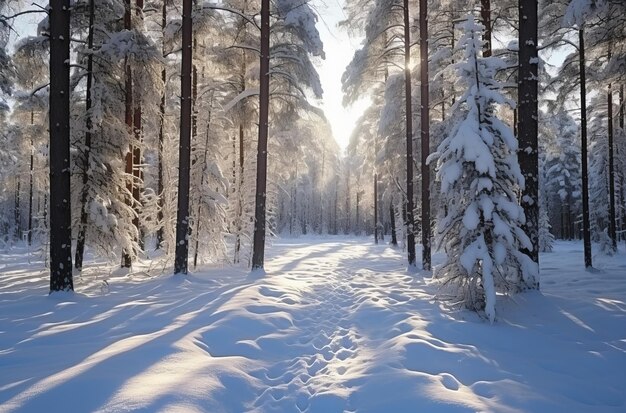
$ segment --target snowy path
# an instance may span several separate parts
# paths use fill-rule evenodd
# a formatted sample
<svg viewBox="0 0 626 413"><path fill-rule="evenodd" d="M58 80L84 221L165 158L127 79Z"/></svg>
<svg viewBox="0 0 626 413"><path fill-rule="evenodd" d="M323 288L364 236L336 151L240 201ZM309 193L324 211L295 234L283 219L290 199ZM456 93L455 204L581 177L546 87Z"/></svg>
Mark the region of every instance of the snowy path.
<svg viewBox="0 0 626 413"><path fill-rule="evenodd" d="M170 411L175 412L474 412L624 412L626 408L626 260L624 256L600 260L598 272L580 271L580 245L562 242L556 253L543 256L543 292L522 295L498 305L499 319L493 326L471 313L443 311L433 297L434 291L421 274L407 275L402 253L382 245L374 246L367 240L328 239L281 240L270 248L266 277L254 278L237 268L211 269L187 277L107 275L109 287L102 290L102 266L98 280L92 269L76 280L77 293L47 296L47 275L34 257L30 265L18 254L0 256L0 412L20 411L35 412L60 408L70 412Z"/></svg>

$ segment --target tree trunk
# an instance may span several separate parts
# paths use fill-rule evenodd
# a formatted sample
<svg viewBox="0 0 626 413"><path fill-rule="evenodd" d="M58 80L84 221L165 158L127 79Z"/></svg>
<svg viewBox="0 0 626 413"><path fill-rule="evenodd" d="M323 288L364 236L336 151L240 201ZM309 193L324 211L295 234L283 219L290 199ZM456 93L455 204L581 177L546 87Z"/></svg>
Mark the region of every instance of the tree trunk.
<svg viewBox="0 0 626 413"><path fill-rule="evenodd" d="M617 251L616 221L615 200L615 185L614 162L614 150L613 146L614 142L613 117L613 99L611 87L611 83L608 86L607 102L608 132L608 152L609 196L609 236L611 239L611 247L613 251ZM609 60L610 58L610 51L609 53Z"/></svg>
<svg viewBox="0 0 626 413"><path fill-rule="evenodd" d="M582 174L582 193L583 225L584 255L585 268L592 267L592 260L591 241L589 213L588 167L587 144L587 126L586 103L586 82L584 44L584 29L580 28L578 32L579 36L579 53L580 75L580 89L581 111L581 152Z"/></svg>
<svg viewBox="0 0 626 413"><path fill-rule="evenodd" d="M163 219L164 197L163 155L164 149L165 117L167 80L166 65L164 62L161 72L162 87L163 87L159 109L160 116L159 120L158 151L158 170L157 183L158 205L158 215L157 213L158 228L156 236L156 249L162 248L164 237ZM162 35L164 38L167 22L167 2L163 0L162 7L162 14L161 23ZM162 54L164 59L166 54L164 41L162 47Z"/></svg>
<svg viewBox="0 0 626 413"><path fill-rule="evenodd" d="M391 245L395 247L396 246L398 245L397 238L396 229L395 216L395 212L393 202L393 198L390 202L390 206L389 210L390 214L391 236Z"/></svg>
<svg viewBox="0 0 626 413"><path fill-rule="evenodd" d="M133 133L133 106L132 71L127 58L125 58L125 109L125 123L129 133ZM128 192L126 199L126 204L134 210L133 199L133 149L131 144L125 158L125 172L127 180L126 188ZM124 29L131 30L131 0L125 0ZM122 261L121 266L127 268L131 267L132 263L131 251L124 250L122 253Z"/></svg>
<svg viewBox="0 0 626 413"><path fill-rule="evenodd" d="M431 271L431 229L430 206L430 168L427 162L430 150L430 139L429 90L428 53L428 29L427 0L420 0L420 75L421 97L421 185L422 240L423 251L422 260L423 269L427 271Z"/></svg>
<svg viewBox="0 0 626 413"><path fill-rule="evenodd" d="M143 135L142 124L142 108L140 91L135 89L136 95L133 100L134 104L133 113L133 128L135 137L136 145L133 149L133 202L135 213L135 217L133 221L135 228L137 229L139 246L143 249L143 233L139 219L141 204L141 191L143 180L143 172L142 163L141 144ZM143 7L143 0L136 0L135 14L141 18Z"/></svg>
<svg viewBox="0 0 626 413"><path fill-rule="evenodd" d="M82 270L86 234L86 230L88 214L89 188L89 177L92 130L91 108L92 106L91 91L93 79L93 58L92 54L93 48L93 38L95 9L94 0L89 0L89 17L88 40L88 47L89 51L87 63L87 74L86 97L85 107L86 119L86 127L84 147L84 153L82 169L82 180L81 205L80 222L75 254L75 269Z"/></svg>
<svg viewBox="0 0 626 413"><path fill-rule="evenodd" d="M28 245L31 246L32 244L32 224L33 218L33 195L34 187L33 189L34 160L34 143L32 138L30 141L30 147L31 151L30 156L29 181L29 202L28 225L28 231L27 235ZM31 109L31 127L34 123L34 115Z"/></svg>
<svg viewBox="0 0 626 413"><path fill-rule="evenodd" d="M338 192L339 178L337 175L336 180L335 186L334 203L334 219L333 230L333 234L336 235L338 234Z"/></svg>
<svg viewBox="0 0 626 413"><path fill-rule="evenodd" d="M522 173L525 180L525 187L522 193L521 203L526 216L526 222L523 229L530 239L533 247L530 251L524 251L535 263L539 264L538 227L539 210L538 193L538 76L537 28L538 24L536 0L519 0L519 16L524 16L524 22L520 25L519 36L518 97L518 116L517 129L519 144L518 156ZM538 283L525 286L531 289L539 289Z"/></svg>
<svg viewBox="0 0 626 413"><path fill-rule="evenodd" d="M481 0L481 17L482 23L484 27L483 36L484 46L483 53L483 57L490 57L492 54L492 45L491 38L492 34L491 23L491 13L490 0Z"/></svg>
<svg viewBox="0 0 626 413"><path fill-rule="evenodd" d="M253 242L253 250L252 269L263 269L264 265L265 234L266 220L267 153L269 106L269 90L270 76L269 72L270 54L270 27L269 23L270 9L270 0L261 0L261 33L260 56L260 86L259 109L259 127L257 158L256 193L255 206L255 224Z"/></svg>
<svg viewBox="0 0 626 413"><path fill-rule="evenodd" d="M21 186L21 182L20 177L16 175L15 179L16 181L16 187L14 207L15 234L16 239L19 241L21 238L21 232L22 227L21 222L21 202L20 198Z"/></svg>
<svg viewBox="0 0 626 413"><path fill-rule="evenodd" d="M412 118L412 103L410 57L410 36L409 13L409 0L404 0L404 38L405 60L405 88L406 144L406 179L407 213L407 222L406 220L407 229L408 266L413 267L416 265L415 240L414 230L413 201L413 141Z"/></svg>
<svg viewBox="0 0 626 413"><path fill-rule="evenodd" d="M71 227L70 155L70 0L51 0L49 12L50 36L50 60L49 64L50 78L49 126L50 138L50 291L73 291L71 244L72 246Z"/></svg>
<svg viewBox="0 0 626 413"><path fill-rule="evenodd" d="M183 0L182 23L182 54L181 77L181 108L179 154L179 178L177 206L176 239L175 262L174 274L187 274L188 270L189 224L190 157L191 147L192 75L192 0Z"/></svg>
<svg viewBox="0 0 626 413"><path fill-rule="evenodd" d="M375 244L378 244L378 175L374 173L374 184L373 182L374 188L374 230Z"/></svg>
<svg viewBox="0 0 626 413"><path fill-rule="evenodd" d="M357 185L356 194L356 207L355 228L355 233L356 235L360 235L360 191Z"/></svg>
<svg viewBox="0 0 626 413"><path fill-rule="evenodd" d="M622 239L626 241L626 177L626 171L622 169L619 175L620 181L621 204L622 210ZM624 133L624 85L620 85L619 90L619 126L622 136L622 140L626 136ZM618 159L620 159L619 154L618 155ZM619 148L619 145L616 146Z"/></svg>

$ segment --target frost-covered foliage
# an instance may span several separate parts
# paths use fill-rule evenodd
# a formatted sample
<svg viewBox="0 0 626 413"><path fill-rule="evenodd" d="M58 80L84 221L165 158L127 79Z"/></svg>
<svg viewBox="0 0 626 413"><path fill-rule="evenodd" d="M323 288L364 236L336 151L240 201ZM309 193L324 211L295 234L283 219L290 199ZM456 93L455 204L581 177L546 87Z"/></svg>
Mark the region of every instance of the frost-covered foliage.
<svg viewBox="0 0 626 413"><path fill-rule="evenodd" d="M96 0L95 8L94 49L89 51L85 45L77 49L81 67L86 67L87 58L91 53L93 60L91 99L91 110L86 114L84 106L75 106L72 111L76 114L72 126L72 137L75 148L73 163L76 177L86 173L88 178L85 189L80 179L72 179L72 188L75 230L78 234L82 192L87 191L87 204L86 244L100 254L114 260L122 250L126 252L134 259L141 250L140 228L133 222L136 216L143 212L142 197L134 200L128 183L132 181L134 186L141 186L142 178L130 177L125 173L125 157L130 148L143 148L141 131L129 129L125 121L125 66L132 66L133 108L142 105L141 117L147 120L157 107L145 103L158 101L159 70L160 52L150 37L146 35L140 14L133 13L133 29L126 30L119 26L125 10L123 0ZM76 35L86 36L86 23L88 19L88 7L82 3L81 14L75 13L73 19L84 24L75 28ZM86 116L91 118L91 148L85 147ZM74 84L80 85L86 74L81 70L73 74ZM74 103L84 100L82 88L76 88ZM83 170L85 153L90 153L87 171ZM151 124L144 121L144 128ZM112 249L112 244L121 249Z"/></svg>
<svg viewBox="0 0 626 413"><path fill-rule="evenodd" d="M447 253L447 261L436 270L436 276L441 282L452 286L453 302L475 310L483 310L491 322L495 320L496 293L513 293L535 286L538 282L538 268L521 249L531 249L530 240L520 227L525 221L524 213L518 202L516 190L524 184L517 158L517 142L510 128L497 117L498 105L514 105L501 94L501 85L493 78L504 63L496 57L484 58L479 56L484 45L481 39L483 27L470 15L461 26L464 33L457 47L463 51L463 60L456 65L460 88L465 91L450 111L462 111L464 115L432 156L430 160L437 159L437 178L441 183L442 203L447 206L438 225L439 241Z"/></svg>

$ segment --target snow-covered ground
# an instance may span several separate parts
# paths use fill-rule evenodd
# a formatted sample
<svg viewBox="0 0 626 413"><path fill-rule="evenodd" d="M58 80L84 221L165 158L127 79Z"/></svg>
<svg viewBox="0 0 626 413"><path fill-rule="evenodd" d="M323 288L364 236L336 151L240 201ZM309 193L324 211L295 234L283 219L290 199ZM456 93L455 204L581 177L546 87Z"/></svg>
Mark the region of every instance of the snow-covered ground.
<svg viewBox="0 0 626 413"><path fill-rule="evenodd" d="M558 242L555 253L542 254L542 291L520 295L497 303L498 318L493 325L471 312L446 310L434 297L437 289L421 274L407 274L403 253L365 239L322 238L276 241L268 253L265 276L250 276L244 268L212 268L184 277L174 277L156 268L125 276L98 266L75 280L77 293L48 295L48 275L40 259L19 249L0 255L0 412L21 411L109 412L132 411L213 412L569 412L626 412L626 255L596 258L597 271L584 271L581 243Z"/></svg>

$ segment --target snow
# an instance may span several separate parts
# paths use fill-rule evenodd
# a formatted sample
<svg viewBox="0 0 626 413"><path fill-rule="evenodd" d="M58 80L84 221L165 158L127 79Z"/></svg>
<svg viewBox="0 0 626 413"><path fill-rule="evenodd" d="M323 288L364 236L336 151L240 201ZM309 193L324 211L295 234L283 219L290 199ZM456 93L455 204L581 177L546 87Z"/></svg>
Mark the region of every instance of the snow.
<svg viewBox="0 0 626 413"><path fill-rule="evenodd" d="M542 254L542 291L495 298L497 317L492 324L470 311L451 310L436 300L437 289L425 273L406 274L404 252L362 238L329 237L276 240L266 254L266 274L251 274L245 268L227 267L206 268L192 275L173 277L162 265L138 263L129 274L89 260L80 276L75 278L76 293L58 293L48 296L48 273L39 254L20 246L0 255L0 367L0 412L40 412L52 408L72 412L172 411L183 412L555 412L625 412L626 403L626 251L612 257L597 255L595 271L584 271L581 242L555 242L553 253ZM444 256L435 254L435 265L441 264Z"/></svg>

